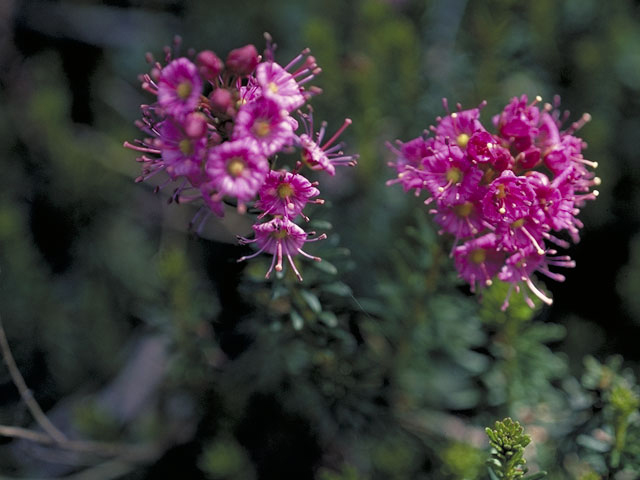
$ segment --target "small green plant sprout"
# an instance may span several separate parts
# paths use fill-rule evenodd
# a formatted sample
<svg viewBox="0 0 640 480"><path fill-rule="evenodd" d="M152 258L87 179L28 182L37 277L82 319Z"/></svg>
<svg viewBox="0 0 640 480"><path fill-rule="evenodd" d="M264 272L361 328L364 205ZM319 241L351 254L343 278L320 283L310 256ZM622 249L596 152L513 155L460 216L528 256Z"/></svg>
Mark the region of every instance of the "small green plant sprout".
<svg viewBox="0 0 640 480"><path fill-rule="evenodd" d="M491 448L491 455L487 462L490 480L537 480L546 476L546 472L540 472L526 476L525 475L529 469L525 467L526 461L523 456L525 447L531 442L531 437L524 433L524 429L517 421L513 421L510 417L500 421L496 421L493 429L488 427L485 430L487 434Z"/></svg>
<svg viewBox="0 0 640 480"><path fill-rule="evenodd" d="M611 467L616 468L620 467L620 459L625 447L627 432L631 417L637 411L640 406L640 397L626 383L621 380L618 384L613 387L609 395L609 402L612 413L615 436L614 447L611 453L611 460L610 458Z"/></svg>

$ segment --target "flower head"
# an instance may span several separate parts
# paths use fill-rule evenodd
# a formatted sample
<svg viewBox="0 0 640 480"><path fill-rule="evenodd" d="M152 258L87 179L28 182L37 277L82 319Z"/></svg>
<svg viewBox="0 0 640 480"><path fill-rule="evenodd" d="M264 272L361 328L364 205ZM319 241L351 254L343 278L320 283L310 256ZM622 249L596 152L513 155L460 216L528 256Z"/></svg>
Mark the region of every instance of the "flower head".
<svg viewBox="0 0 640 480"><path fill-rule="evenodd" d="M224 203L236 203L238 214L255 214L260 222L254 226L254 240L241 239L241 243L256 242L260 251L272 254L274 259L270 271L282 269L283 256L287 257L296 275L301 279L292 258L299 254L319 261L301 250L304 243L326 237L312 237L292 221L299 216L308 221L303 211L308 203L322 204L318 183L308 180L302 171L304 166L334 174L336 165L355 165L357 155L343 154L344 143L335 141L352 121L347 119L342 127L328 140L324 139L326 124L314 134L311 113L303 116L304 133L298 132L299 122L290 114L322 90L308 84L321 70L307 48L283 67L274 60L275 45L266 33L267 47L262 57L252 44L229 51L225 63L213 50L188 51L188 57L172 58L180 42L164 49L164 66L149 53L147 59L151 66L149 73L141 75L141 87L155 97L155 101L141 106L142 118L136 122L144 137L123 144L138 153L137 161L142 165L142 173L135 182L149 180L162 173L167 177L154 187L155 193L169 184L174 186L168 203L198 202L201 206L190 223L198 234L210 214L224 216ZM290 156L297 148L304 162ZM293 165L280 165L289 158L294 158Z"/></svg>
<svg viewBox="0 0 640 480"><path fill-rule="evenodd" d="M511 170L505 170L501 175L490 184L489 188L482 201L484 217L494 223L507 222L514 222L528 215L535 199L535 191L529 183L528 178L516 176Z"/></svg>
<svg viewBox="0 0 640 480"><path fill-rule="evenodd" d="M176 117L180 117L195 110L198 104L202 89L202 81L198 73L198 67L185 57L174 60L161 70L157 90L159 106L169 115Z"/></svg>
<svg viewBox="0 0 640 480"><path fill-rule="evenodd" d="M183 125L176 124L175 120L167 119L160 126L161 155L165 163L167 172L173 179L181 176L190 177L198 174L203 160L206 153L206 148L207 140L205 134L193 136L188 135Z"/></svg>
<svg viewBox="0 0 640 480"><path fill-rule="evenodd" d="M423 159L420 175L424 179L424 184L435 198L442 202L454 204L469 199L480 189L480 181L484 173L472 162L462 149L455 145L446 144L437 150L433 150L431 154Z"/></svg>
<svg viewBox="0 0 640 480"><path fill-rule="evenodd" d="M259 192L260 199L256 206L262 210L261 218L267 214L274 215L278 215L292 219L301 213L307 203L311 202L316 203L322 203L322 200L310 200L320 194L316 186L303 176L295 172L279 171L271 170L267 176Z"/></svg>
<svg viewBox="0 0 640 480"><path fill-rule="evenodd" d="M305 103L305 99L301 91L301 87L297 82L294 77L281 66L274 62L264 62L259 65L256 71L256 79L258 84L261 88L262 95L273 101L281 108L290 112L301 106Z"/></svg>
<svg viewBox="0 0 640 480"><path fill-rule="evenodd" d="M241 243L245 244L250 243L256 243L259 249L257 252L252 255L239 258L238 262L254 257L263 252L269 253L273 255L271 265L265 276L268 279L274 269L279 272L283 270L283 257L286 257L294 272L298 279L302 282L302 277L296 267L292 257L296 255L300 254L315 261L322 261L319 257L311 256L302 250L302 246L307 242L319 240L326 238L324 234L314 238L309 238L310 234L305 231L286 217L277 217L267 222L253 225L255 235L254 239L239 238Z"/></svg>
<svg viewBox="0 0 640 480"><path fill-rule="evenodd" d="M430 197L424 202L432 206L430 211L441 228L439 233L452 235L455 239L452 252L459 274L475 291L476 285L490 285L494 278L513 284L511 290L521 291L529 304L534 304L525 294L528 290L547 304L552 300L533 282L532 275L536 272L561 282L565 276L549 271L550 266L572 267L575 263L567 256L559 256L547 243L564 248L569 246L568 242L556 236L555 232L566 231L574 242L579 241L579 229L583 226L576 214L586 201L596 199L600 180L589 168L597 168L597 163L583 158L582 151L587 145L573 134L591 118L586 114L563 131L564 116L558 111L559 99L554 100L555 107L545 103L541 108L539 96L531 103L525 95L514 99L492 120L498 133L489 133L479 120L480 107L465 111L458 104L458 111L438 119L437 126L431 128L434 137L420 137L397 146L388 145L397 161L388 163L398 174L386 184L401 183L404 190L429 191Z"/></svg>
<svg viewBox="0 0 640 480"><path fill-rule="evenodd" d="M294 137L292 124L289 120L289 116L286 110L281 109L277 103L265 97L261 97L255 101L243 105L237 113L232 138L237 139L252 139L256 143L258 151L267 158L281 150L283 146L291 144Z"/></svg>
<svg viewBox="0 0 640 480"><path fill-rule="evenodd" d="M489 233L475 239L470 240L455 248L453 254L456 266L462 278L466 280L475 292L477 281L481 287L492 285L492 279L500 270L504 263L504 253L500 252L498 248L497 239L494 234Z"/></svg>
<svg viewBox="0 0 640 480"><path fill-rule="evenodd" d="M213 184L220 194L235 197L242 203L251 200L257 193L264 181L269 169L268 161L257 149L255 143L249 140L237 140L223 143L209 150L208 156L205 168Z"/></svg>
<svg viewBox="0 0 640 480"><path fill-rule="evenodd" d="M467 110L463 110L458 104L458 111L451 113L444 117L438 117L438 125L433 129L436 136L448 138L460 148L465 148L470 138L475 132L485 130L479 120L480 110L484 105L484 103L477 108ZM448 105L445 99L443 102L446 110L448 110Z"/></svg>
<svg viewBox="0 0 640 480"><path fill-rule="evenodd" d="M351 119L345 119L343 124L329 139L322 143L326 132L327 123L323 122L320 129L315 136L314 141L313 126L313 117L311 109L308 114L301 114L306 133L299 135L299 143L302 148L302 158L305 164L314 170L324 170L330 175L335 175L335 167L343 165L348 166L355 166L357 163L358 155L345 155L342 149L345 145L341 142L335 145L334 143L344 131L352 123Z"/></svg>

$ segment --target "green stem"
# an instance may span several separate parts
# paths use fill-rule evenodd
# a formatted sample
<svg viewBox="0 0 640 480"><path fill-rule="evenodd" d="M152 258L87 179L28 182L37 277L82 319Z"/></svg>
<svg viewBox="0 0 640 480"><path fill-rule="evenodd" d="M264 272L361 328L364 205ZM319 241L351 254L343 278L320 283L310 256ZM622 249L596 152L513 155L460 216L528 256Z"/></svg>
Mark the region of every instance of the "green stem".
<svg viewBox="0 0 640 480"><path fill-rule="evenodd" d="M615 442L614 447L611 453L610 460L610 465L612 469L618 469L620 462L620 458L625 445L627 426L628 428L627 416L620 416L616 422L615 431Z"/></svg>

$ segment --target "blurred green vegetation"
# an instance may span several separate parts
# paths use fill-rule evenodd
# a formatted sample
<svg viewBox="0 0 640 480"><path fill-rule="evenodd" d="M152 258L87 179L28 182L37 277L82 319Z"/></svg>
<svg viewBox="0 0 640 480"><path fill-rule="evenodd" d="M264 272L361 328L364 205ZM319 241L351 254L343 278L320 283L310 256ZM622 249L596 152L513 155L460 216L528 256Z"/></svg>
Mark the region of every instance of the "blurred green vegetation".
<svg viewBox="0 0 640 480"><path fill-rule="evenodd" d="M0 157L4 166L0 191L0 310L17 363L36 399L62 429L77 437L126 442L160 442L162 447L152 460L94 471L98 478L321 479L489 479L484 463L490 454L483 428L511 415L533 439L525 454L530 471L547 470L551 479L632 479L640 469L640 430L637 339L640 332L639 188L640 70L640 5L633 1L396 0L231 2L177 1L6 0L0 8ZM323 263L302 262L303 284L288 274L264 281L266 258L245 265L234 262L248 250L232 243L234 234L245 234L249 223L232 215L223 223L210 221L201 239L187 231L193 208L166 204L167 195L133 183L139 167L121 142L135 138L139 105L150 101L136 82L147 50L159 55L175 34L183 35L185 47L212 49L224 57L230 49L252 42L261 50L266 30L278 44L276 59L284 63L308 45L324 72L314 81L325 92L312 100L316 116L335 128L347 117L354 119L346 134L349 152L360 152L360 165L330 178L318 177L326 205L309 212L318 231L327 231L329 239L312 247ZM547 282L555 305L531 310L515 295L507 312L500 312L505 286L494 285L479 303L458 280L449 256L450 240L438 236L422 202L384 184L391 175L385 142L416 137L442 114L441 98L472 108L487 99L482 115L485 125L515 94L559 96L575 120L586 110L594 119L581 130L589 158L599 163L600 197L582 212L582 242L567 252L578 261L564 284ZM0 448L0 468L7 476L56 478L84 470L87 459L59 462L9 439ZM0 370L0 425L34 426L5 370Z"/></svg>

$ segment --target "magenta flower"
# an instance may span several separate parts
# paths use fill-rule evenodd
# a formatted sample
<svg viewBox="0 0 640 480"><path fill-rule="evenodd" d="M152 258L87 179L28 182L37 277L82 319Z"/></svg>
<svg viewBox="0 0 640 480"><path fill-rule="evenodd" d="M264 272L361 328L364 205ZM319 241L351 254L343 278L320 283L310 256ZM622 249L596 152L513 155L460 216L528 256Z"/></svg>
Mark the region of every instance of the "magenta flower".
<svg viewBox="0 0 640 480"><path fill-rule="evenodd" d="M574 218L574 197L571 186L567 183L567 174L570 172L567 169L566 174L556 177L552 183L544 173L536 171L527 172L527 176L529 183L534 189L537 202L537 207L542 214L544 224L553 230L558 231L565 229L571 229Z"/></svg>
<svg viewBox="0 0 640 480"><path fill-rule="evenodd" d="M159 106L169 115L176 117L180 117L195 110L198 105L202 89L202 81L198 73L198 67L185 57L174 60L161 70L157 88L158 102Z"/></svg>
<svg viewBox="0 0 640 480"><path fill-rule="evenodd" d="M237 198L239 202L238 206L242 211L245 202L251 200L257 193L264 181L269 169L269 164L265 157L257 150L254 142L249 139L225 142L209 150L205 170L219 194Z"/></svg>
<svg viewBox="0 0 640 480"><path fill-rule="evenodd" d="M167 119L160 126L161 155L166 167L167 173L174 179L181 176L190 177L198 174L207 149L207 137L203 134L195 137L187 135L182 126L178 126L173 120Z"/></svg>
<svg viewBox="0 0 640 480"><path fill-rule="evenodd" d="M237 113L232 138L236 140L243 139L252 139L257 144L257 149L263 156L268 157L279 151L286 145L290 145L294 139L293 126L289 119L287 111L280 108L278 104L267 98L263 97L255 101L243 105Z"/></svg>
<svg viewBox="0 0 640 480"><path fill-rule="evenodd" d="M388 181L388 185L400 183L405 190L428 191L431 195L424 203L432 205L430 212L441 229L439 233L454 236L452 255L460 275L475 291L476 285L489 285L494 277L512 284L510 289L523 293L528 304L533 305L526 292L531 292L547 304L552 300L534 284L531 276L536 272L561 282L565 277L549 270L551 266L572 267L575 263L567 256L558 256L546 243L565 248L570 244L554 232L566 232L574 242L578 241L582 223L576 216L587 201L595 199L599 193L592 188L600 184L600 180L589 168L597 168L597 163L583 158L582 151L587 145L573 134L591 118L586 114L563 131L564 115L558 110L559 100L555 100L555 108L546 103L542 110L538 107L540 97L531 102L524 96L513 99L493 120L497 133L490 133L480 124L479 109L463 110L458 104L458 111L438 119L437 127L430 127L433 137L420 137L397 146L388 145L397 160L388 164L397 171L397 177ZM508 295L504 307L508 305Z"/></svg>
<svg viewBox="0 0 640 480"><path fill-rule="evenodd" d="M316 188L317 183L312 183L299 173L295 172L277 171L271 169L259 192L260 201L255 205L263 211L259 218L269 215L279 215L292 219L302 212L307 203L323 203L321 199L310 200L321 192Z"/></svg>
<svg viewBox="0 0 640 480"><path fill-rule="evenodd" d="M512 222L501 222L495 229L495 234L498 239L498 245L500 249L508 252L526 249L532 249L539 255L545 255L543 238L548 227L533 216L526 216Z"/></svg>
<svg viewBox="0 0 640 480"><path fill-rule="evenodd" d="M528 215L535 199L535 192L526 177L518 177L510 170L505 170L500 176L492 182L482 201L484 216L490 221L495 223L504 222L514 222Z"/></svg>
<svg viewBox="0 0 640 480"><path fill-rule="evenodd" d="M198 187L203 201L206 206L212 212L216 215L220 217L224 217L224 206L219 193L213 185L213 182L207 182L199 185Z"/></svg>
<svg viewBox="0 0 640 480"><path fill-rule="evenodd" d="M475 132L485 130L479 120L480 110L485 104L484 102L477 108L467 110L463 110L458 104L458 112L453 112L442 118L437 117L438 125L433 130L437 137L448 138L460 148L466 148L468 142L470 138ZM443 103L446 110L448 110L448 105L446 99L443 99Z"/></svg>
<svg viewBox="0 0 640 480"><path fill-rule="evenodd" d="M276 217L270 221L263 223L254 225L255 239L248 239L243 237L239 237L240 243L245 244L252 243L256 243L259 249L256 253L238 259L238 262L253 258L263 252L269 253L273 255L271 265L264 278L269 278L274 268L278 272L283 271L283 257L287 258L297 278L302 282L302 277L296 267L292 257L299 254L315 261L322 261L319 257L311 256L302 250L302 246L308 242L320 240L327 237L323 234L314 238L308 238L314 233L307 233L300 227L285 217Z"/></svg>
<svg viewBox="0 0 640 480"><path fill-rule="evenodd" d="M539 110L535 105L542 100L538 96L531 104L527 104L528 100L526 95L522 95L519 99L515 98L507 105L501 114L495 116L493 120L499 131L502 137L510 140L513 147L520 151L524 151L530 147L533 142L533 138L539 133L538 126L540 118L540 114Z"/></svg>
<svg viewBox="0 0 640 480"><path fill-rule="evenodd" d="M484 167L487 166L498 172L501 172L513 166L513 158L507 149L502 146L496 138L488 132L479 130L470 137L467 143L467 152L470 158Z"/></svg>
<svg viewBox="0 0 640 480"><path fill-rule="evenodd" d="M473 197L481 187L480 182L483 176L483 171L474 164L461 148L455 145L444 145L423 159L423 169L419 171L419 175L423 178L425 186L430 190L431 194L441 202L452 204L467 200Z"/></svg>
<svg viewBox="0 0 640 480"><path fill-rule="evenodd" d="M419 137L405 143L397 141L398 148L387 141L387 146L396 156L396 162L388 162L389 166L395 168L398 174L397 178L388 180L386 183L388 186L399 182L403 187L404 191L407 192L412 189L416 189L416 195L419 195L421 190L426 187L420 171L424 168L423 163L423 159L432 154L435 144L435 138L427 138Z"/></svg>
<svg viewBox="0 0 640 480"><path fill-rule="evenodd" d="M154 102L141 106L142 118L135 123L143 133L141 139L123 143L125 147L136 151L143 170L136 182L149 180L157 175L166 177L155 185L154 192L172 185L168 203L201 203L191 225L198 234L210 214L224 216L226 203L237 202L237 212L255 214L265 222L254 226L256 238L242 243L257 242L260 252L272 253L274 259L269 272L282 269L283 257L287 257L298 278L302 279L291 258L299 254L318 260L300 249L306 242L324 238L324 234L313 238L290 220L299 216L309 221L303 211L308 203L320 204L318 182L311 182L299 172L305 164L314 170L323 170L334 176L336 165L355 165L357 156L343 153L344 144L336 140L352 121L348 119L328 141L324 139L326 124L315 135L311 115L303 116L304 133L298 134L299 122L289 113L301 107L321 89L307 85L321 70L307 48L284 67L274 61L275 46L267 34L267 47L262 57L252 44L230 51L224 63L212 50L195 51L188 49L188 57L172 58L179 45L164 48L163 63L146 54L151 72L140 76L142 89L154 95Z"/></svg>
<svg viewBox="0 0 640 480"><path fill-rule="evenodd" d="M544 264L544 258L531 250L518 250L505 260L505 264L498 276L500 280L511 283L513 288L522 292L526 302L532 309L535 305L523 289L521 290L520 286L523 282L530 290L533 293L546 304L551 305L553 300L550 298L536 286L532 279L531 274ZM501 308L503 311L508 307L511 291L510 289ZM555 275L557 280L564 280L564 277Z"/></svg>
<svg viewBox="0 0 640 480"><path fill-rule="evenodd" d="M330 175L335 176L335 166L355 166L357 163L358 155L345 155L342 149L345 145L341 142L334 145L334 143L344 131L352 123L351 119L345 119L343 125L336 131L332 137L322 144L326 131L327 123L323 122L320 129L315 136L316 140L313 140L313 115L311 109L308 114L301 114L305 131L305 133L299 136L299 143L302 148L302 159L312 170L324 170Z"/></svg>
<svg viewBox="0 0 640 480"><path fill-rule="evenodd" d="M256 79L259 86L261 87L262 95L272 100L281 108L290 112L301 106L305 103L305 99L302 93L300 86L294 77L281 66L274 62L265 62L258 65L256 72Z"/></svg>
<svg viewBox="0 0 640 480"><path fill-rule="evenodd" d="M548 112L544 112L540 115L540 119L537 134L535 138L535 146L540 150L544 151L561 142L559 127L557 119L553 118Z"/></svg>
<svg viewBox="0 0 640 480"><path fill-rule="evenodd" d="M458 240L476 235L481 231L485 229L484 220L482 216L481 205L479 202L468 200L455 204L451 204L443 202L438 204L438 208L434 208L429 212L434 214L434 221L442 227L442 232L446 232L455 236L454 247Z"/></svg>
<svg viewBox="0 0 640 480"><path fill-rule="evenodd" d="M492 278L499 272L503 265L505 255L498 250L497 240L494 234L489 233L475 239L470 240L455 248L453 254L456 266L461 277L470 284L472 291L475 291L477 282L481 288L492 284Z"/></svg>

